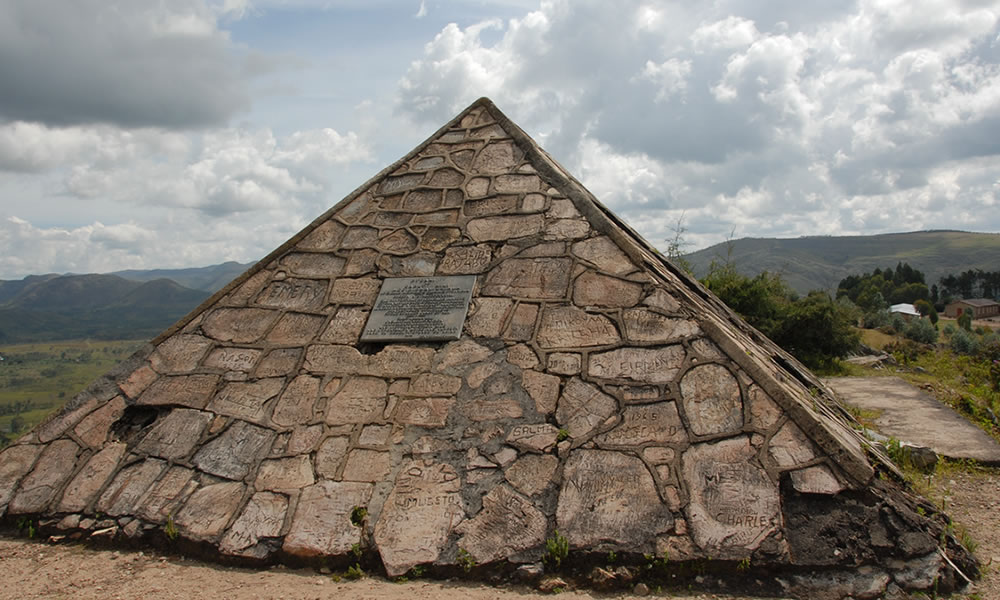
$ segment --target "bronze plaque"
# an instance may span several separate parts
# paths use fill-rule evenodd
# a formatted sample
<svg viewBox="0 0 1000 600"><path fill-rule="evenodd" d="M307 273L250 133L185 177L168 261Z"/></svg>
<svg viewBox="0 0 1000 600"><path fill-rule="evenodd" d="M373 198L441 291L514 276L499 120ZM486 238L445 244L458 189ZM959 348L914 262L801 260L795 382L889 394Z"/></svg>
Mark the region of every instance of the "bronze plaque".
<svg viewBox="0 0 1000 600"><path fill-rule="evenodd" d="M408 341L421 340L432 341L459 340L476 280L476 276L450 276L446 277L424 277L390 278L384 280L360 340L364 342Z"/></svg>

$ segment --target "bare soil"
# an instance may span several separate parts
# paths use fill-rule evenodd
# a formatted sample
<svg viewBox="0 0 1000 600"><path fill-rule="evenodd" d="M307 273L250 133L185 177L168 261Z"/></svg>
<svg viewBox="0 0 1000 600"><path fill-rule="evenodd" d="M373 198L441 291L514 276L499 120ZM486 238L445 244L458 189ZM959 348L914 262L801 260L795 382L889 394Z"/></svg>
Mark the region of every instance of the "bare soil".
<svg viewBox="0 0 1000 600"><path fill-rule="evenodd" d="M0 538L0 572L3 584L0 588L0 600L71 598L79 600L225 598L248 600L306 599L395 600L435 599L450 600L510 600L548 595L524 586L492 586L460 581L409 580L398 584L375 576L353 581L339 581L310 569L294 570L278 567L262 570L234 568L146 551L96 549L77 544L51 544L38 540ZM956 524L956 531L967 534L978 546L977 555L984 565L981 579L952 597L963 599L1000 599L1000 469L945 467L932 477L920 480L917 487L938 505L943 503ZM589 590L568 590L558 595L565 600L639 598L632 592L605 593ZM749 600L746 596L651 591L650 597L696 600Z"/></svg>

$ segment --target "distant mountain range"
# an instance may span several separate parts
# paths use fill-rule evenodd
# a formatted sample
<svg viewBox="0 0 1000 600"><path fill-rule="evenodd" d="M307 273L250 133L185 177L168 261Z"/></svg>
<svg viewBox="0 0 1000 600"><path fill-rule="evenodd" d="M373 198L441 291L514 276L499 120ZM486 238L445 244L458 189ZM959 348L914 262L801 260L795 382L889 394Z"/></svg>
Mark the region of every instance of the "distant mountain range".
<svg viewBox="0 0 1000 600"><path fill-rule="evenodd" d="M52 274L26 277L16 281L0 281L0 343L13 343L88 338L117 339L140 339L153 337L194 308L213 293L248 268L250 264L228 263L200 268L170 270L122 271L111 274L62 275Z"/></svg>
<svg viewBox="0 0 1000 600"><path fill-rule="evenodd" d="M938 282L941 277L969 270L995 271L1000 269L1000 234L940 230L863 236L811 236L787 239L771 238L745 238L718 244L685 256L699 279L707 274L713 261L732 263L739 272L752 276L764 271L780 274L791 287L801 294L817 289L834 291L840 280L847 276L895 266L902 261L923 272L928 286Z"/></svg>

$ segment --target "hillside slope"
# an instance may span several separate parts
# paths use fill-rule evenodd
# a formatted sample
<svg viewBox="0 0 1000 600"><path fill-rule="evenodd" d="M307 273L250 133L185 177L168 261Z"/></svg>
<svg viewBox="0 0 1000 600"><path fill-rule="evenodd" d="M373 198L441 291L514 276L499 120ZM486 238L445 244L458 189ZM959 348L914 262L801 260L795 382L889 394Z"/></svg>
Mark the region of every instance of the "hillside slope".
<svg viewBox="0 0 1000 600"><path fill-rule="evenodd" d="M895 267L899 262L905 262L924 273L928 285L934 284L943 276L972 269L994 271L1000 268L1000 234L951 231L924 231L866 236L811 236L787 239L769 238L744 238L720 244L686 255L697 277L703 277L708 271L713 260L723 262L729 260L739 272L752 276L764 271L779 273L792 288L802 294L814 289L834 290L840 280L849 275L870 272L877 268Z"/></svg>

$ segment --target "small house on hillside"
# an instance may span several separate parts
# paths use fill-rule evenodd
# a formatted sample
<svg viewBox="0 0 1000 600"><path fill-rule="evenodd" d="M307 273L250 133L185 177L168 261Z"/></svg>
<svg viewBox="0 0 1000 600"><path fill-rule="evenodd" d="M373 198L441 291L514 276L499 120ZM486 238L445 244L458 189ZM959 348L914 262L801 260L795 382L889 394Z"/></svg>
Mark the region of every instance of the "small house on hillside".
<svg viewBox="0 0 1000 600"><path fill-rule="evenodd" d="M949 303L945 308L945 316L952 318L956 318L967 312L971 312L973 319L982 319L1000 315L1000 303L987 299L962 299Z"/></svg>
<svg viewBox="0 0 1000 600"><path fill-rule="evenodd" d="M905 303L891 305L889 309L890 315L899 314L908 322L912 319L922 317L913 304Z"/></svg>

